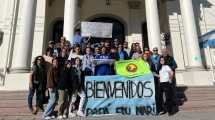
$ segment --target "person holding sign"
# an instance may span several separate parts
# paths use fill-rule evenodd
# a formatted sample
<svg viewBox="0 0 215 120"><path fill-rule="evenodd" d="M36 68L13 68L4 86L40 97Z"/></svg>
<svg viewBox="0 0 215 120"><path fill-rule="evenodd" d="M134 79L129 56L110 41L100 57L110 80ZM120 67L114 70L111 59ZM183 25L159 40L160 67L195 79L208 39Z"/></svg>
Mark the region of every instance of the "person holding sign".
<svg viewBox="0 0 215 120"><path fill-rule="evenodd" d="M69 60L73 60L77 57L79 57L81 60L83 57L83 55L81 53L81 49L80 45L76 45L78 46L75 46L75 50L74 53L71 49L68 59Z"/></svg>
<svg viewBox="0 0 215 120"><path fill-rule="evenodd" d="M77 44L75 45L79 44L80 45L82 41L83 38L81 36L80 29L79 29L75 31L75 34L72 40L74 40L69 42L72 44Z"/></svg>

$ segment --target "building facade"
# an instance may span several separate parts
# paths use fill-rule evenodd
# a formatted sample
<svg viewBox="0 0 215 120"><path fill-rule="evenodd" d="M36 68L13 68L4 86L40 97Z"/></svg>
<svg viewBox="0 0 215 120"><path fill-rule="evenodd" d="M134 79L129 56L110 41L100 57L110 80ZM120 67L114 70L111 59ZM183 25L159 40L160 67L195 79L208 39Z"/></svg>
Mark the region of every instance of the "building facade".
<svg viewBox="0 0 215 120"><path fill-rule="evenodd" d="M208 50L200 47L199 44L200 40L199 37L215 28L215 1L213 0L0 0L0 71L1 83L0 90L23 90L28 88L29 69L35 56L43 54L49 41L52 40L57 41L62 34L69 40L73 37L74 29L80 27L80 23L83 21L110 22L114 23L114 37L120 39L124 39L130 43L139 42L144 47L149 46L151 50L154 47L162 48L161 33L170 33L171 39L166 46L174 57L178 65L178 68L176 72L177 82L178 85L193 86L198 86L213 85L214 82L212 73L209 68L211 61L209 55L215 56L215 49ZM212 60L213 66L215 64Z"/></svg>

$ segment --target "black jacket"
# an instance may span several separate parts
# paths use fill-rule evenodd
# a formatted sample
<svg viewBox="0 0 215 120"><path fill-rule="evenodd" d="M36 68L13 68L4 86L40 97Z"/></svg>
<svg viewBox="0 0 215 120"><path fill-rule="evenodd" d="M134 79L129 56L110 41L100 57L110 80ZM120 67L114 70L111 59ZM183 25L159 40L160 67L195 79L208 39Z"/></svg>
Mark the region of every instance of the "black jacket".
<svg viewBox="0 0 215 120"><path fill-rule="evenodd" d="M166 64L170 66L173 71L175 71L176 67L177 69L177 64L173 57L169 55L165 56L164 57Z"/></svg>
<svg viewBox="0 0 215 120"><path fill-rule="evenodd" d="M61 90L69 89L70 88L69 83L69 82L71 78L71 69L67 68L65 68L61 71L61 75L58 85L58 89Z"/></svg>
<svg viewBox="0 0 215 120"><path fill-rule="evenodd" d="M67 87L69 91L73 92L81 89L82 87L83 89L83 85L84 83L82 75L80 76L82 77L79 77L77 69L74 67L72 67L69 74L69 71L68 73L70 78L68 80L68 86Z"/></svg>

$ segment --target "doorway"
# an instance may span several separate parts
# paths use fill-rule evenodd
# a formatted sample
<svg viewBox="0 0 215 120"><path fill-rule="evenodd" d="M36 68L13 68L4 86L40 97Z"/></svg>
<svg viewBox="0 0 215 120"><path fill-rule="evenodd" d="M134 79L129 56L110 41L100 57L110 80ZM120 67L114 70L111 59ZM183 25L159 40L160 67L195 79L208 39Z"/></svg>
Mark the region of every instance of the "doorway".
<svg viewBox="0 0 215 120"><path fill-rule="evenodd" d="M147 27L147 23L145 21L142 25L142 43L143 41L142 45L143 43L143 48L149 48L148 37Z"/></svg>
<svg viewBox="0 0 215 120"><path fill-rule="evenodd" d="M59 20L55 22L53 26L53 30L52 41L54 41L56 43L60 42L60 39L63 35L63 24L64 24L63 20Z"/></svg>

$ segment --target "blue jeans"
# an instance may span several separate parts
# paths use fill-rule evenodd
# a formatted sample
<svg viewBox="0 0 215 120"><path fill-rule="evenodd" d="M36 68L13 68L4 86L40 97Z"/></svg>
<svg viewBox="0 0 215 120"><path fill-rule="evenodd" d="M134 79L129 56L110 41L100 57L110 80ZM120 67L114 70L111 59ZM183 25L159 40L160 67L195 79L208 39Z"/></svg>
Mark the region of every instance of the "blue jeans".
<svg viewBox="0 0 215 120"><path fill-rule="evenodd" d="M28 105L29 109L33 109L33 104L32 100L33 102L33 97L36 91L36 107L44 108L43 107L43 100L44 98L43 97L42 90L39 90L37 85L33 85L33 87L31 88L29 88L28 99Z"/></svg>
<svg viewBox="0 0 215 120"><path fill-rule="evenodd" d="M57 97L57 96L56 92L57 93L56 89L50 89L49 87L48 92L49 90L49 98L47 106L43 114L43 118L44 118L51 115L54 109L56 104L55 105Z"/></svg>

